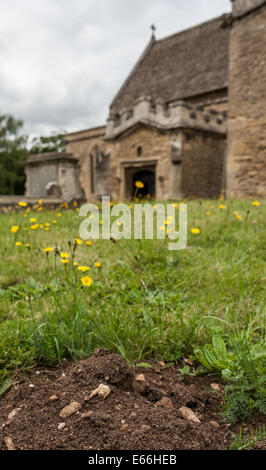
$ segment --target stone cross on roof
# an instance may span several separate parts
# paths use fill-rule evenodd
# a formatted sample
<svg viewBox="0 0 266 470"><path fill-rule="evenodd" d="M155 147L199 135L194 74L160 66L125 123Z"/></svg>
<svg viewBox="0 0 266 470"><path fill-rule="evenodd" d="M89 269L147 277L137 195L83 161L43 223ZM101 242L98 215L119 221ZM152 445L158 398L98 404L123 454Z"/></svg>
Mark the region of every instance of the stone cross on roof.
<svg viewBox="0 0 266 470"><path fill-rule="evenodd" d="M154 24L152 24L150 28L151 28L152 32L152 38L154 41L155 37L155 32L156 28Z"/></svg>

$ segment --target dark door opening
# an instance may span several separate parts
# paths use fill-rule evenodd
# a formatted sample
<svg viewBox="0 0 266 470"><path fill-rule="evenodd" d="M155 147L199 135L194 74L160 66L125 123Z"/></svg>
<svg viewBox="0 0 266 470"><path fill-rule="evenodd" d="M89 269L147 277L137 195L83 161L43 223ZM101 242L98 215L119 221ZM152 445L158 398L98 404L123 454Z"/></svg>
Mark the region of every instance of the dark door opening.
<svg viewBox="0 0 266 470"><path fill-rule="evenodd" d="M151 197L155 197L155 172L150 170L141 170L143 171L139 171L133 175L133 180L132 197L135 195L136 189L135 183L139 181L143 183L144 184L143 188L137 190L137 196L142 194L142 198L149 195Z"/></svg>

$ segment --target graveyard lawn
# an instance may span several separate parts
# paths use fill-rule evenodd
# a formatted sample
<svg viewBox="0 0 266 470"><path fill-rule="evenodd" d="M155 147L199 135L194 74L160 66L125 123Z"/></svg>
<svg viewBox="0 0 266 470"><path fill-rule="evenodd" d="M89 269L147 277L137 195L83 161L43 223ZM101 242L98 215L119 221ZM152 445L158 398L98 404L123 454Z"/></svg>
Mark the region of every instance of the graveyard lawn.
<svg viewBox="0 0 266 470"><path fill-rule="evenodd" d="M137 364L145 364L141 370L147 377L148 388L161 375L166 385L162 388L178 414L180 406L190 407L205 422L218 421L220 437L217 442L207 441L211 436L197 434L200 448L225 448L230 446L234 434L246 421L248 430L263 423L265 410L265 253L265 225L266 205L264 201L244 200L195 201L188 201L188 244L186 249L179 251L168 251L169 240L81 240L79 233L80 218L77 203L70 208L65 204L53 211L47 211L41 201L33 209L24 203L14 210L10 207L0 214L0 394L1 424L5 422L9 409L25 407L35 413L27 398L28 386L35 377L38 384L31 391L32 397L40 389L44 401L57 392L49 374L61 374L76 367L72 361L87 360L96 348L107 348L110 353L119 353L133 369L135 376ZM223 391L209 407L197 408L202 390L210 387L211 382L220 382ZM198 387L198 393L190 400L176 400L173 390L174 383ZM158 396L152 398L133 387L126 390L123 385L123 393L140 394L148 407L161 400ZM22 436L18 448L30 447L29 436ZM4 437L8 437L8 427L3 426L0 437L4 449ZM118 436L109 442L110 449L120 445ZM155 407L153 428L160 413L168 413ZM101 381L108 384L107 374L90 386L98 386ZM233 426L233 431L225 437L227 425ZM66 437L64 448L73 448ZM137 441L130 437L128 445L132 447ZM74 448L86 448L77 440ZM190 448L196 448L193 440L188 438ZM147 448L156 448L155 444L147 441ZM74 385L73 394L69 393L70 401L75 401ZM112 393L103 406L113 400ZM59 404L68 404L67 396ZM58 448L58 444L51 442L51 448ZM67 431L62 430L60 436L67 436ZM49 447L48 441L43 442L43 448ZM37 376L35 371L48 371ZM155 370L160 361L160 373ZM90 445L101 445L97 440ZM174 204L178 215L178 202ZM130 424L118 413L118 417ZM144 418L142 425L148 426Z"/></svg>

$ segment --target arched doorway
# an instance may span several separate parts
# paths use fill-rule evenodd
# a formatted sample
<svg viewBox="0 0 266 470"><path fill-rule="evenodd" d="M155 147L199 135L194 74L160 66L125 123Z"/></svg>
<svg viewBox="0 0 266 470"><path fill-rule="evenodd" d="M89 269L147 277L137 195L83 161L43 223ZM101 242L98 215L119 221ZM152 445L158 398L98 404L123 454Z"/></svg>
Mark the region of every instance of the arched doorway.
<svg viewBox="0 0 266 470"><path fill-rule="evenodd" d="M133 180L132 197L135 195L136 189L135 183L138 181L142 182L144 185L144 187L138 190L137 195L140 194L144 197L150 195L148 196L154 197L155 195L155 171L153 170L143 170L136 172L133 176Z"/></svg>

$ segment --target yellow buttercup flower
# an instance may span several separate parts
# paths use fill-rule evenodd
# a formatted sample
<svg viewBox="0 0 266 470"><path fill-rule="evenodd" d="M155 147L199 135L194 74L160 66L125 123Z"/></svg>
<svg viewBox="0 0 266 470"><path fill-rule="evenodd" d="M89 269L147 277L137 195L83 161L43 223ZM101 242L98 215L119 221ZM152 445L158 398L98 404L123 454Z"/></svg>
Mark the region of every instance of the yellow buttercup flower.
<svg viewBox="0 0 266 470"><path fill-rule="evenodd" d="M60 213L58 213L58 217L62 217L62 214Z"/></svg>
<svg viewBox="0 0 266 470"><path fill-rule="evenodd" d="M88 276L85 276L81 278L81 281L82 285L87 287L91 286L92 282L92 278Z"/></svg>
<svg viewBox="0 0 266 470"><path fill-rule="evenodd" d="M95 262L95 266L98 268L100 268L102 266L100 262Z"/></svg>
<svg viewBox="0 0 266 470"><path fill-rule="evenodd" d="M90 267L84 266L79 266L77 269L80 271L85 273L86 272L90 269Z"/></svg>
<svg viewBox="0 0 266 470"><path fill-rule="evenodd" d="M70 263L69 262L69 260L67 259L63 259L60 261L64 264Z"/></svg>
<svg viewBox="0 0 266 470"><path fill-rule="evenodd" d="M30 221L31 223L35 223L36 222L36 218L31 218Z"/></svg>
<svg viewBox="0 0 266 470"><path fill-rule="evenodd" d="M79 264L76 262L73 263L74 266L78 266Z"/></svg>
<svg viewBox="0 0 266 470"><path fill-rule="evenodd" d="M60 254L61 258L65 259L63 258L69 258L69 254L64 252L63 252L61 253Z"/></svg>
<svg viewBox="0 0 266 470"><path fill-rule="evenodd" d="M192 234L199 234L200 233L200 229L198 228L192 228L191 230Z"/></svg>
<svg viewBox="0 0 266 470"><path fill-rule="evenodd" d="M18 247L22 245L22 243L18 241L19 242L17 242L14 244Z"/></svg>
<svg viewBox="0 0 266 470"><path fill-rule="evenodd" d="M31 245L27 243L26 245L25 243L25 247L30 248Z"/></svg>
<svg viewBox="0 0 266 470"><path fill-rule="evenodd" d="M81 245L83 243L81 239L77 238L76 237L75 241L77 245Z"/></svg>
<svg viewBox="0 0 266 470"><path fill-rule="evenodd" d="M175 208L178 208L179 204L178 206L178 203L174 203L172 206Z"/></svg>
<svg viewBox="0 0 266 470"><path fill-rule="evenodd" d="M86 241L86 245L89 246L93 245L92 244L92 242L90 241Z"/></svg>
<svg viewBox="0 0 266 470"><path fill-rule="evenodd" d="M27 203L23 201L22 201L17 204L22 207L27 207Z"/></svg>
<svg viewBox="0 0 266 470"><path fill-rule="evenodd" d="M242 220L242 216L241 215L237 215L236 217L238 220Z"/></svg>
<svg viewBox="0 0 266 470"><path fill-rule="evenodd" d="M38 229L39 225L37 224L33 224L35 225L31 225L30 229L31 227L31 230L35 230L34 231Z"/></svg>
<svg viewBox="0 0 266 470"><path fill-rule="evenodd" d="M55 220L52 221L54 225L55 224L58 222Z"/></svg>
<svg viewBox="0 0 266 470"><path fill-rule="evenodd" d="M137 181L135 184L136 187L140 189L141 189L145 186L144 185L141 181Z"/></svg>
<svg viewBox="0 0 266 470"><path fill-rule="evenodd" d="M221 204L219 206L220 209L224 209L227 207L225 205Z"/></svg>
<svg viewBox="0 0 266 470"><path fill-rule="evenodd" d="M258 207L260 206L260 202L259 201L255 201L251 204L253 204L253 206Z"/></svg>
<svg viewBox="0 0 266 470"><path fill-rule="evenodd" d="M16 233L19 229L19 226L12 226L10 230L12 233Z"/></svg>

